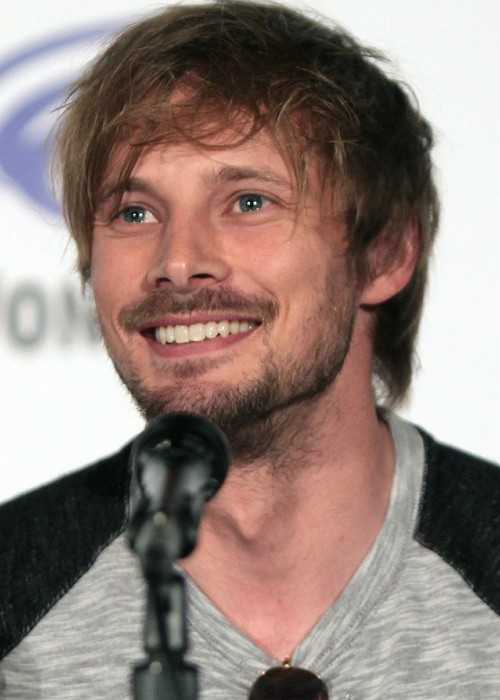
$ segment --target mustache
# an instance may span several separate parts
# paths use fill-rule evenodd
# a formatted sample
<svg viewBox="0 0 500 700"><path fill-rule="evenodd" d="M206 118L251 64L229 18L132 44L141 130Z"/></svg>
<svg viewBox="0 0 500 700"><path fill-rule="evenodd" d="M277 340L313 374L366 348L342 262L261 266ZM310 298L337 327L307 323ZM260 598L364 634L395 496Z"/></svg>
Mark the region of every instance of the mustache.
<svg viewBox="0 0 500 700"><path fill-rule="evenodd" d="M279 308L275 300L267 299L254 295L243 295L229 288L215 288L203 287L188 295L166 288L161 288L156 290L139 302L128 305L121 310L118 316L118 321L122 328L128 332L133 332L164 315L183 315L199 312L221 313L222 319L224 312L242 312L247 316L263 322L268 322L273 320L277 317Z"/></svg>

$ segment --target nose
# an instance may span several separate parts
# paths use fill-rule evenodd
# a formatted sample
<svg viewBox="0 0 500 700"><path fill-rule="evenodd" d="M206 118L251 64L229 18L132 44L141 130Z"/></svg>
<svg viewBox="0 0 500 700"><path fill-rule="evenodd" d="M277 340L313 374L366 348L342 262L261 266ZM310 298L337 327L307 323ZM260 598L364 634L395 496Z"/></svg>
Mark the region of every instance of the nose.
<svg viewBox="0 0 500 700"><path fill-rule="evenodd" d="M176 220L172 218L165 225L155 250L151 266L147 274L147 284L150 289L168 286L179 291L191 291L196 288L216 284L226 280L230 273L230 268L224 257L218 244L216 235L212 232L206 222L192 221L185 218Z"/></svg>

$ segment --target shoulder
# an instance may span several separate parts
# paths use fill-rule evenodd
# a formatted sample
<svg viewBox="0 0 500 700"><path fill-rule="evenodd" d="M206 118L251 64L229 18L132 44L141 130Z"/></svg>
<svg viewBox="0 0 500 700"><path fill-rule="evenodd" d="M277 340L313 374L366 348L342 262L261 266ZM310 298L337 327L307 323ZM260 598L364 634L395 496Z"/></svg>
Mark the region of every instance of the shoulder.
<svg viewBox="0 0 500 700"><path fill-rule="evenodd" d="M0 659L11 650L33 627L41 618L89 568L102 550L123 530L127 515L129 488L129 444L118 453L4 504L0 508Z"/></svg>
<svg viewBox="0 0 500 700"><path fill-rule="evenodd" d="M422 545L436 552L461 575L475 593L496 612L500 615L500 467L493 463L438 442L421 430L425 452L425 468L420 510L415 537Z"/></svg>

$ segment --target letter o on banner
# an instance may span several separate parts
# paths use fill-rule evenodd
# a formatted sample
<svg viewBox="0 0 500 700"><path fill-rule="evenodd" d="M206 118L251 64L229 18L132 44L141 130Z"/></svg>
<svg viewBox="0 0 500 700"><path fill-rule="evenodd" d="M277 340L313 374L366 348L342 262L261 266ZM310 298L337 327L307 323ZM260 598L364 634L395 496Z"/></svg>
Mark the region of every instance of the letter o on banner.
<svg viewBox="0 0 500 700"><path fill-rule="evenodd" d="M14 345L21 348L29 348L41 343L46 333L47 327L47 303L42 289L38 286L31 283L26 283L17 287L12 294L8 307L7 318L8 334L9 338Z"/></svg>

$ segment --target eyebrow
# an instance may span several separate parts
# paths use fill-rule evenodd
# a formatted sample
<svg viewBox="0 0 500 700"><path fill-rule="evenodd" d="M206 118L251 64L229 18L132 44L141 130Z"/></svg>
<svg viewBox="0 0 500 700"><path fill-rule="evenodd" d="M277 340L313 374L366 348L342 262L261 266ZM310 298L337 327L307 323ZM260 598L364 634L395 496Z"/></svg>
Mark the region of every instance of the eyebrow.
<svg viewBox="0 0 500 700"><path fill-rule="evenodd" d="M155 188L142 178L134 177L130 177L124 182L117 182L108 188L103 190L99 198L99 203L101 204L111 199L116 195L125 192L135 191L153 195L155 194Z"/></svg>
<svg viewBox="0 0 500 700"><path fill-rule="evenodd" d="M276 185L281 187L290 189L291 185L290 181L269 169L261 169L249 167L233 166L228 165L216 170L202 175L202 179L207 186L213 187L220 184L233 183L252 179L259 180ZM140 192L146 194L153 195L157 194L156 187L142 177L129 177L126 182L122 184L118 183L103 192L100 201L102 203L110 199L119 192Z"/></svg>
<svg viewBox="0 0 500 700"><path fill-rule="evenodd" d="M266 168L262 169L249 167L233 166L227 165L216 171L204 175L203 179L210 185L222 184L227 183L250 179L257 179L284 187L290 187L290 181L271 170Z"/></svg>

